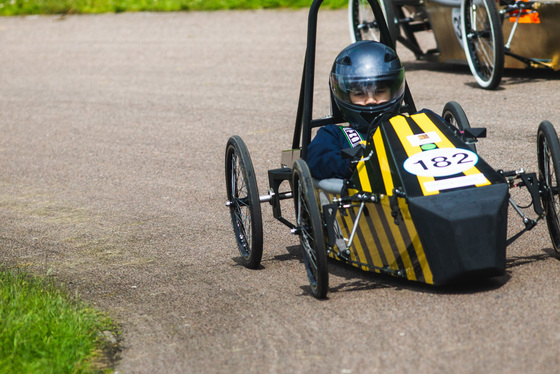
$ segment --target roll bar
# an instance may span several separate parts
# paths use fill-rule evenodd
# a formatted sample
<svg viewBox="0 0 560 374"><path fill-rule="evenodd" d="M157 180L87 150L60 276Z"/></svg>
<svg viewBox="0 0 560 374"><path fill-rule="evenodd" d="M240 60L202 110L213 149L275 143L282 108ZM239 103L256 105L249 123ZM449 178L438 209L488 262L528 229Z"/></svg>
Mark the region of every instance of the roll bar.
<svg viewBox="0 0 560 374"><path fill-rule="evenodd" d="M314 120L312 119L315 66L317 27L318 12L323 0L314 0L310 8L308 19L307 44L297 113L293 139L292 148L301 150L300 157L306 160L307 148L311 140L311 128L323 126L327 124L345 122L335 102L331 92L331 115L327 117ZM381 8L377 0L367 0L377 21L380 32L380 41L384 44L394 49L396 44L392 39ZM414 103L407 83L406 85L404 102L408 112L416 112Z"/></svg>

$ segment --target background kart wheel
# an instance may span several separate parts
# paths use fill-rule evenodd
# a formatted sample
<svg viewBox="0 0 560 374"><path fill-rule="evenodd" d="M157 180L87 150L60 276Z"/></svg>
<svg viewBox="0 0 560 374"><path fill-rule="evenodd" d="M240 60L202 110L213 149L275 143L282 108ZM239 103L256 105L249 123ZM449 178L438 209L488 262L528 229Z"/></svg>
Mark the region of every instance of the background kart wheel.
<svg viewBox="0 0 560 374"><path fill-rule="evenodd" d="M539 126L537 136L537 151L539 175L539 182L543 191L541 194L541 199L545 213L548 229L554 249L557 255L560 255L560 197L559 193L560 189L559 185L560 171L560 145L557 134L552 124L547 121L543 121Z"/></svg>
<svg viewBox="0 0 560 374"><path fill-rule="evenodd" d="M349 0L348 11L351 41L354 42L362 40L369 40L380 41L380 33L378 24L370 5L367 0ZM396 12L391 0L379 0L380 4L382 8L383 14L388 24L389 32L396 45L396 39L400 34L399 24L395 23L396 17Z"/></svg>
<svg viewBox="0 0 560 374"><path fill-rule="evenodd" d="M248 268L258 268L262 257L263 245L262 216L256 179L252 162L246 145L239 136L232 136L227 142L225 157L225 173L228 205L230 210L233 228L243 264Z"/></svg>
<svg viewBox="0 0 560 374"><path fill-rule="evenodd" d="M317 298L324 298L328 290L328 279L327 256L325 244L325 238L317 194L313 186L313 183L309 169L305 161L299 159L295 161L293 168L292 181L297 225L300 231L300 240L303 251L304 261L310 283L313 296Z"/></svg>
<svg viewBox="0 0 560 374"><path fill-rule="evenodd" d="M458 136L466 143L468 149L476 153L477 152L475 142L476 144L476 139L466 136L464 132L465 129L470 129L471 127L468 120L466 115L462 107L456 101L451 101L446 103L443 110L442 115L444 119L450 126L450 127L455 133Z"/></svg>
<svg viewBox="0 0 560 374"><path fill-rule="evenodd" d="M501 19L497 8L495 0L463 0L461 3L461 29L463 37L463 44L468 64L472 73L480 87L487 89L494 89L499 85L503 74L504 58L504 45Z"/></svg>

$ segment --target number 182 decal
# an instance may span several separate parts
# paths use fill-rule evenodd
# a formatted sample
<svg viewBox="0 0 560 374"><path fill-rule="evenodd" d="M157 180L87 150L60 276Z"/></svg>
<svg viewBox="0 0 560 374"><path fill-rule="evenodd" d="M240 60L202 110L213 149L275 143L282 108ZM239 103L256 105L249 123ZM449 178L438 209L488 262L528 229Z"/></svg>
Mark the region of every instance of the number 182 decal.
<svg viewBox="0 0 560 374"><path fill-rule="evenodd" d="M458 148L440 148L414 154L405 161L403 165L406 171L417 176L438 177L454 175L465 171L476 165L478 158L477 154L469 150Z"/></svg>

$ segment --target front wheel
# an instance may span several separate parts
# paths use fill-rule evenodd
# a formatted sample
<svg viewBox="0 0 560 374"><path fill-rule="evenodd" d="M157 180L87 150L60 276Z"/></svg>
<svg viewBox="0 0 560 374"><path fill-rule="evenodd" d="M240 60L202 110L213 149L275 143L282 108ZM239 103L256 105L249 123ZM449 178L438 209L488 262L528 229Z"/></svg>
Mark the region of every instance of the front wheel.
<svg viewBox="0 0 560 374"><path fill-rule="evenodd" d="M547 121L542 121L539 126L537 136L537 151L539 174L539 183L541 187L541 199L546 217L549 234L556 254L560 256L560 197L559 193L560 163L560 145L557 134L552 124Z"/></svg>
<svg viewBox="0 0 560 374"><path fill-rule="evenodd" d="M327 258L324 233L318 198L313 185L313 181L308 167L304 160L299 159L294 162L292 177L292 182L296 216L297 228L299 232L301 245L303 250L304 261L313 296L320 299L326 296L328 289L328 277Z"/></svg>
<svg viewBox="0 0 560 374"><path fill-rule="evenodd" d="M451 126L449 126L456 135L461 138L466 145L468 149L476 153L477 152L475 142L476 144L476 139L470 137L465 134L465 130L471 128L470 124L466 115L463 109L460 104L454 101L449 101L451 102L446 103L443 110L442 115L443 119Z"/></svg>
<svg viewBox="0 0 560 374"><path fill-rule="evenodd" d="M504 47L502 27L500 16L496 4L496 0L463 0L461 3L461 29L466 57L469 67L479 86L485 89L494 89L500 84L503 72L504 60Z"/></svg>
<svg viewBox="0 0 560 374"><path fill-rule="evenodd" d="M263 243L262 215L260 201L254 169L247 147L239 136L232 136L228 141L225 154L225 173L227 196L227 205L230 210L234 232L242 260L243 265L253 269L258 267L262 257Z"/></svg>
<svg viewBox="0 0 560 374"><path fill-rule="evenodd" d="M379 20L376 19L368 0L349 0L348 9L348 18L351 40L353 42L364 40L369 40L380 41ZM381 0L379 3L381 7L384 17L387 23L389 32L393 41L396 46L396 39L400 34L400 30L398 20L396 16L396 9L391 0Z"/></svg>

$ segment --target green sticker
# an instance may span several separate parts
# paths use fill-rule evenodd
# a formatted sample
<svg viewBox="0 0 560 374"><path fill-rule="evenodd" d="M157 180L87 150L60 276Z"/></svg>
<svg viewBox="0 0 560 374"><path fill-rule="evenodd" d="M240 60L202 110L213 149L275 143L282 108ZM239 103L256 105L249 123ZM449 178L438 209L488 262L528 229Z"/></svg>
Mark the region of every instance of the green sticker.
<svg viewBox="0 0 560 374"><path fill-rule="evenodd" d="M424 150L428 150L435 149L436 147L436 145L432 143L431 144L427 144L421 145L421 149Z"/></svg>

